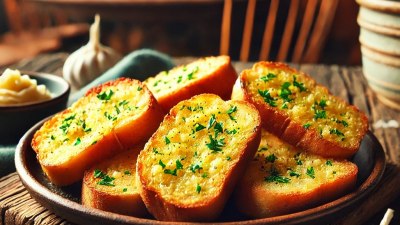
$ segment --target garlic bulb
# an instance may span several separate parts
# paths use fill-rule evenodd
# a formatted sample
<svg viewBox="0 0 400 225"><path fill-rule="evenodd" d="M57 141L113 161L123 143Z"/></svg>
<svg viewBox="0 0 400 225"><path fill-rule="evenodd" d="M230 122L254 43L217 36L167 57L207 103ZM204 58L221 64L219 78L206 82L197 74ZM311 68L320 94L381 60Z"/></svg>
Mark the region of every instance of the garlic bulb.
<svg viewBox="0 0 400 225"><path fill-rule="evenodd" d="M63 69L63 76L70 84L73 89L78 89L82 87L90 82L99 76L118 62L122 57L122 56L111 48L105 46L100 43L100 16L96 14L94 23L90 26L90 38L87 44L71 54L67 59L64 64Z"/></svg>

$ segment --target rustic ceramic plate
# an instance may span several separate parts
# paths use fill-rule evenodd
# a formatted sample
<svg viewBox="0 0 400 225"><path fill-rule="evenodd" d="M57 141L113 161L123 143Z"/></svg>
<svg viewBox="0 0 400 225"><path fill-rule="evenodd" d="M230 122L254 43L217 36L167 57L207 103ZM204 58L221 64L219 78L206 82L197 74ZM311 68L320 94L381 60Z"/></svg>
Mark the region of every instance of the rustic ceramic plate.
<svg viewBox="0 0 400 225"><path fill-rule="evenodd" d="M61 188L55 186L50 183L44 174L39 165L30 144L34 133L43 123L43 121L37 124L28 131L20 141L16 149L15 160L17 170L23 183L33 198L44 206L63 218L78 224L172 224L170 223L157 221L152 218L141 218L126 216L85 207L80 204L80 198L81 184L79 183L66 187ZM356 188L353 192L333 201L317 207L291 214L261 219L250 219L235 211L230 202L227 203L227 206L219 219L212 223L229 224L269 224L297 224L301 223L308 224L314 224L319 223L326 224L339 218L347 212L358 205L363 198L375 188L382 176L385 166L385 156L381 146L373 134L369 131L364 138L360 148L352 160L359 168L359 174Z"/></svg>

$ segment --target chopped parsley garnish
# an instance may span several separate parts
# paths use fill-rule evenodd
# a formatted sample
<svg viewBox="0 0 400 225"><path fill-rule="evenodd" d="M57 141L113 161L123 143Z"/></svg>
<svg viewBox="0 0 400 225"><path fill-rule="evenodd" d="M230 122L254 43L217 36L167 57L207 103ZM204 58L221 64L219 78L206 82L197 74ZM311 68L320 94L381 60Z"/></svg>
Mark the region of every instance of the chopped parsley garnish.
<svg viewBox="0 0 400 225"><path fill-rule="evenodd" d="M289 174L291 177L295 176L296 177L300 177L300 174L292 170L289 170Z"/></svg>
<svg viewBox="0 0 400 225"><path fill-rule="evenodd" d="M167 166L161 161L163 160L159 160L159 164L163 169Z"/></svg>
<svg viewBox="0 0 400 225"><path fill-rule="evenodd" d="M231 106L231 107L227 112L228 116L229 114L230 119L235 121L235 119L232 115L232 113L236 112L237 110L237 106Z"/></svg>
<svg viewBox="0 0 400 225"><path fill-rule="evenodd" d="M333 165L331 161L332 160L327 160L326 163L326 165L331 166Z"/></svg>
<svg viewBox="0 0 400 225"><path fill-rule="evenodd" d="M315 109L314 119L322 119L326 118L326 112L325 110L321 110Z"/></svg>
<svg viewBox="0 0 400 225"><path fill-rule="evenodd" d="M97 140L93 141L91 145L93 145L97 143Z"/></svg>
<svg viewBox="0 0 400 225"><path fill-rule="evenodd" d="M270 182L281 183L288 183L290 182L290 178L285 177L280 175L276 169L272 168L270 175L264 178L264 181Z"/></svg>
<svg viewBox="0 0 400 225"><path fill-rule="evenodd" d="M121 106L127 105L129 102L130 101L124 100L120 102L119 101L118 105Z"/></svg>
<svg viewBox="0 0 400 225"><path fill-rule="evenodd" d="M202 169L204 169L198 164L191 164L189 168L194 174L196 171L196 170L199 171Z"/></svg>
<svg viewBox="0 0 400 225"><path fill-rule="evenodd" d="M165 137L165 142L167 145L170 144L170 140L166 135Z"/></svg>
<svg viewBox="0 0 400 225"><path fill-rule="evenodd" d="M137 91L141 91L143 88L139 86L137 87Z"/></svg>
<svg viewBox="0 0 400 225"><path fill-rule="evenodd" d="M165 169L164 172L165 174L169 174L175 176L177 176L177 170L182 169L183 169L183 165L181 163L179 159L177 160L176 161L176 168L173 170L169 169Z"/></svg>
<svg viewBox="0 0 400 225"><path fill-rule="evenodd" d="M342 132L335 128L331 129L330 130L330 134L336 134L337 136L344 137L345 136Z"/></svg>
<svg viewBox="0 0 400 225"><path fill-rule="evenodd" d="M284 102L281 107L281 109L288 109L288 107L287 102Z"/></svg>
<svg viewBox="0 0 400 225"><path fill-rule="evenodd" d="M196 191L198 193L200 193L201 189L201 186L197 184Z"/></svg>
<svg viewBox="0 0 400 225"><path fill-rule="evenodd" d="M75 146L79 145L81 143L81 139L78 137L75 142L74 145Z"/></svg>
<svg viewBox="0 0 400 225"><path fill-rule="evenodd" d="M222 124L221 122L216 122L218 123L215 123L214 129L215 133L215 137L217 137L219 133L223 133L223 129Z"/></svg>
<svg viewBox="0 0 400 225"><path fill-rule="evenodd" d="M209 134L210 143L207 143L206 146L211 150L214 152L218 152L223 150L221 148L225 146L224 138L223 138L219 140L215 139L210 135Z"/></svg>
<svg viewBox="0 0 400 225"><path fill-rule="evenodd" d="M182 82L182 78L184 77L180 76L179 75L177 82L178 83Z"/></svg>
<svg viewBox="0 0 400 225"><path fill-rule="evenodd" d="M108 91L108 94L106 91L101 93L97 95L97 98L101 100L110 100L112 96L114 93L111 89Z"/></svg>
<svg viewBox="0 0 400 225"><path fill-rule="evenodd" d="M208 174L207 173L203 173L202 176L202 178L207 178L208 176Z"/></svg>
<svg viewBox="0 0 400 225"><path fill-rule="evenodd" d="M94 178L100 178L105 176L106 174L101 171L102 170L95 169L94 174Z"/></svg>
<svg viewBox="0 0 400 225"><path fill-rule="evenodd" d="M197 66L192 72L187 75L187 78L188 80L192 80L194 77L193 76L199 69Z"/></svg>
<svg viewBox="0 0 400 225"><path fill-rule="evenodd" d="M307 123L303 125L303 128L307 129L312 125L309 123Z"/></svg>
<svg viewBox="0 0 400 225"><path fill-rule="evenodd" d="M263 97L264 101L270 105L270 106L275 107L277 106L276 101L277 100L270 96L269 90L261 91L263 90L258 89L258 93Z"/></svg>
<svg viewBox="0 0 400 225"><path fill-rule="evenodd" d="M51 140L55 140L56 139L54 135L52 135L50 136Z"/></svg>
<svg viewBox="0 0 400 225"><path fill-rule="evenodd" d="M228 131L230 130L224 130L229 134L236 134L237 132L237 130L235 129L231 129L233 130Z"/></svg>
<svg viewBox="0 0 400 225"><path fill-rule="evenodd" d="M121 111L120 110L117 106L114 105L114 107L116 111L117 114L120 114Z"/></svg>
<svg viewBox="0 0 400 225"><path fill-rule="evenodd" d="M129 170L125 170L124 173L126 175L131 175L131 172Z"/></svg>
<svg viewBox="0 0 400 225"><path fill-rule="evenodd" d="M298 87L300 91L301 92L306 91L306 88L304 87L304 83L298 82L297 83L296 76L293 76L294 81L293 82L293 86Z"/></svg>
<svg viewBox="0 0 400 225"><path fill-rule="evenodd" d="M98 178L102 179L96 184L108 186L115 186L115 184L113 183L115 179L114 177L111 177L106 174L100 170L96 169L94 172L94 178Z"/></svg>
<svg viewBox="0 0 400 225"><path fill-rule="evenodd" d="M228 155L226 158L227 161L230 161L231 159L230 155L229 157Z"/></svg>
<svg viewBox="0 0 400 225"><path fill-rule="evenodd" d="M274 163L277 158L274 154L269 154L271 155L266 156L265 161L268 162Z"/></svg>
<svg viewBox="0 0 400 225"><path fill-rule="evenodd" d="M285 101L283 102L288 102L292 101L292 99L288 97L292 94L292 93L289 88L291 84L288 82L284 82L286 83L283 83L281 87L279 96Z"/></svg>
<svg viewBox="0 0 400 225"><path fill-rule="evenodd" d="M123 192L127 192L127 188L123 188Z"/></svg>
<svg viewBox="0 0 400 225"><path fill-rule="evenodd" d="M114 182L115 178L113 177L111 177L107 175L106 175L97 183L100 185L111 186L115 186Z"/></svg>
<svg viewBox="0 0 400 225"><path fill-rule="evenodd" d="M70 126L72 122L75 118L76 114L74 114L66 118L62 121L62 125L59 127L63 132L63 134L67 134L68 130L68 129Z"/></svg>
<svg viewBox="0 0 400 225"><path fill-rule="evenodd" d="M158 154L162 155L162 153L158 152L157 148L153 148L152 150L154 154Z"/></svg>
<svg viewBox="0 0 400 225"><path fill-rule="evenodd" d="M323 110L327 105L326 100L322 99L318 104Z"/></svg>
<svg viewBox="0 0 400 225"><path fill-rule="evenodd" d="M214 114L213 113L209 121L207 129L210 129L214 124L215 122L216 124L216 119Z"/></svg>
<svg viewBox="0 0 400 225"><path fill-rule="evenodd" d="M205 128L207 128L199 123L196 123L195 126L195 131L197 132L204 129Z"/></svg>
<svg viewBox="0 0 400 225"><path fill-rule="evenodd" d="M104 112L104 116L109 120L114 121L118 118L115 116L113 116L107 112Z"/></svg>
<svg viewBox="0 0 400 225"><path fill-rule="evenodd" d="M299 157L300 155L300 153L297 153L294 157L295 160L297 165L302 165L302 162Z"/></svg>
<svg viewBox="0 0 400 225"><path fill-rule="evenodd" d="M266 75L259 78L265 82L269 82L267 81L273 80L271 79L278 77L276 75L272 73L269 73Z"/></svg>
<svg viewBox="0 0 400 225"><path fill-rule="evenodd" d="M315 172L313 167L308 167L306 173L308 176L314 179L315 177Z"/></svg>

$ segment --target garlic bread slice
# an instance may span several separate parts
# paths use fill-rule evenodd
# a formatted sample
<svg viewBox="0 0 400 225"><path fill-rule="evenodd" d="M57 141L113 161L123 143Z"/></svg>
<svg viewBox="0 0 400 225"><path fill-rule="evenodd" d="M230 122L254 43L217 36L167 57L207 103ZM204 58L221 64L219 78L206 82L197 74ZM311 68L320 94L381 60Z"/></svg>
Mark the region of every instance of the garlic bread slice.
<svg viewBox="0 0 400 225"><path fill-rule="evenodd" d="M243 99L254 104L260 112L264 128L276 135L285 141L306 151L326 157L343 158L349 158L358 150L361 141L368 129L368 120L364 113L360 111L354 106L350 105L343 100L331 94L326 87L318 84L309 76L290 67L283 63L265 62L258 62L250 69L242 71L239 78L239 85L235 85L235 90L232 96L238 99ZM239 91L243 93L235 93Z"/></svg>
<svg viewBox="0 0 400 225"><path fill-rule="evenodd" d="M207 57L201 58L189 64L176 67L168 71L161 72L155 76L149 78L144 82L156 98L159 103L167 110L168 110L182 100L188 99L196 95L204 93L212 93L218 95L224 99L229 99L233 84L237 78L237 74L231 63L230 56L211 56Z"/></svg>
<svg viewBox="0 0 400 225"><path fill-rule="evenodd" d="M244 175L239 181L234 194L237 207L239 211L253 218L261 218L282 215L296 212L310 208L327 202L335 199L351 191L355 186L357 178L358 169L356 165L349 161L343 160L335 160L331 158L325 158L307 153L285 143L274 135L262 129L262 135L261 142L253 161L249 164Z"/></svg>
<svg viewBox="0 0 400 225"><path fill-rule="evenodd" d="M140 181L141 195L144 202L149 211L156 219L166 221L210 221L216 219L222 210L238 179L244 171L247 164L253 157L260 140L260 119L258 111L251 104L241 101L224 101L218 96L211 94L202 94L181 102L174 106L139 155L137 163L137 174Z"/></svg>
<svg viewBox="0 0 400 225"><path fill-rule="evenodd" d="M71 184L82 179L84 171L96 163L108 158L124 150L131 148L136 144L147 140L157 128L162 120L164 113L147 87L138 81L126 78L121 78L91 89L84 97L80 99L67 109L55 115L47 121L35 134L32 141L32 147L37 154L38 161L52 183L62 186Z"/></svg>

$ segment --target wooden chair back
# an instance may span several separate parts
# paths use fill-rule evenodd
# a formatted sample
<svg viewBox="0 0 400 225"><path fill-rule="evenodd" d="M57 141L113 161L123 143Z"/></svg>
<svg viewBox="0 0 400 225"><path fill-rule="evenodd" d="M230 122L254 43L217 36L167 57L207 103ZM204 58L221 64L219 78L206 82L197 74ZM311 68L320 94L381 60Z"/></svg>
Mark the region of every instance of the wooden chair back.
<svg viewBox="0 0 400 225"><path fill-rule="evenodd" d="M268 0L269 4L268 8L262 9L265 13L266 19L258 60L269 60L295 62L297 63L302 62L314 63L318 61L332 24L335 15L339 0L291 0L287 1L281 0ZM257 10L262 10L258 8L258 4L266 1L247 0L247 7L244 20L244 25L239 59L242 61L248 61L252 42L253 28L254 20ZM223 14L222 18L221 33L220 54L229 55L230 46L232 13L235 0L224 0ZM277 19L285 19L285 21L280 23L283 27L282 37L279 44L275 44L273 40L277 30ZM285 13L280 6L286 3L289 4ZM271 50L273 46L277 48L276 54L272 57Z"/></svg>

